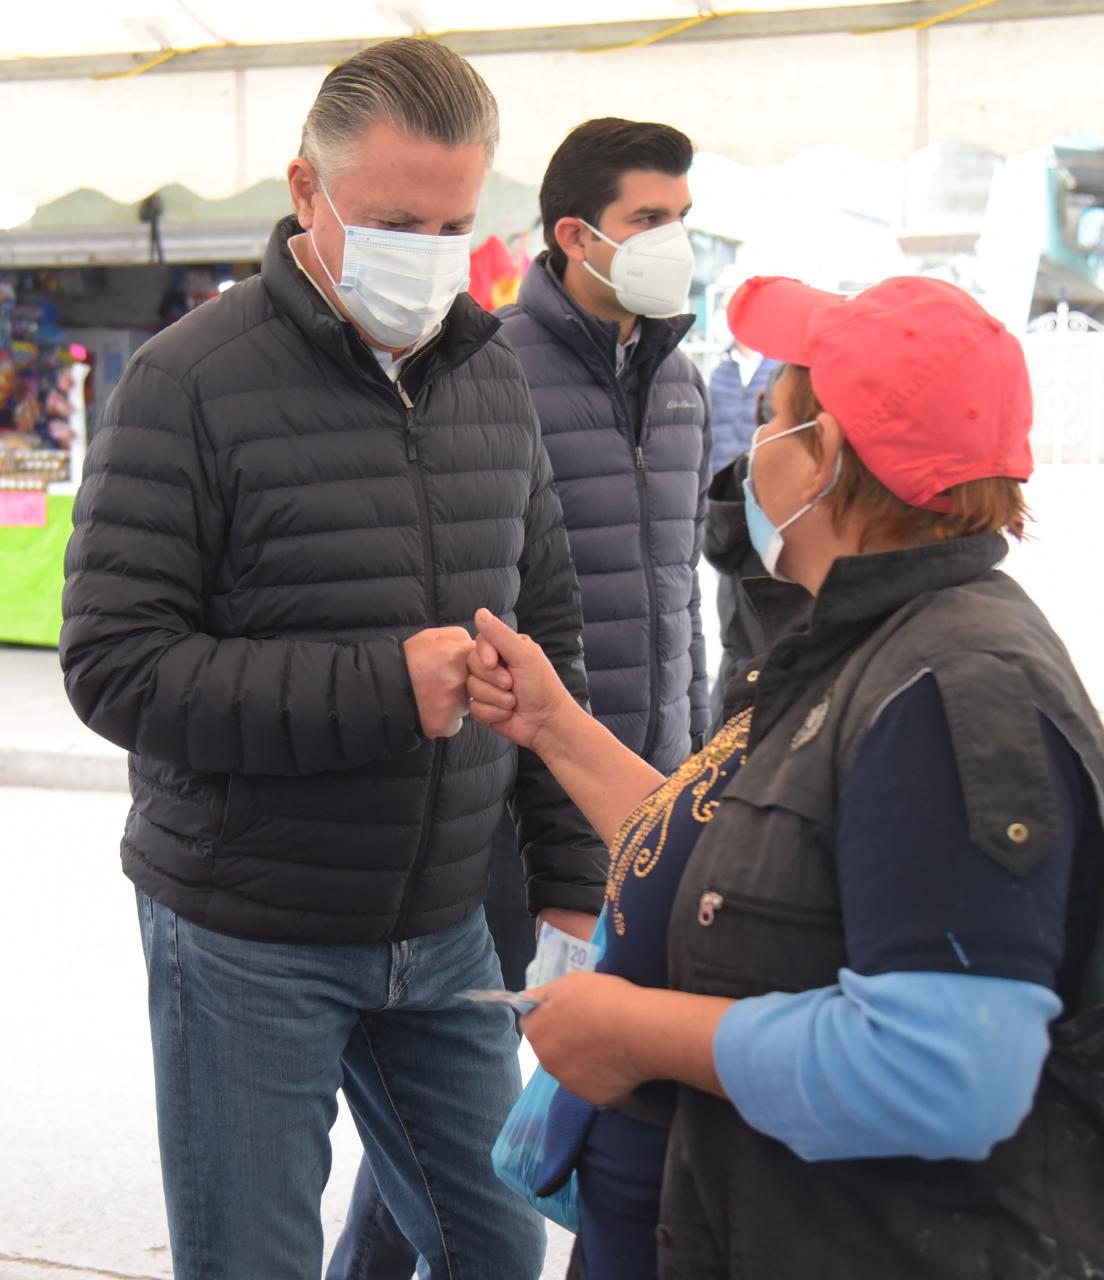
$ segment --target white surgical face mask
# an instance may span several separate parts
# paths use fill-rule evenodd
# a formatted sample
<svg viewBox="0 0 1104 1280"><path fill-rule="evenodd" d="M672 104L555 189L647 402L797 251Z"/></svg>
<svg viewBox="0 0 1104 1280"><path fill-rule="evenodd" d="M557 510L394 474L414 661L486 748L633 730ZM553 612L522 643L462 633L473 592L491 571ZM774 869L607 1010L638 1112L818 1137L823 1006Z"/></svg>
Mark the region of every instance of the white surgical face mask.
<svg viewBox="0 0 1104 1280"><path fill-rule="evenodd" d="M618 301L628 313L649 318L666 318L679 314L684 310L694 270L694 255L685 227L679 220L632 235L619 244L584 220L578 220L602 240L615 248L608 280L584 260L584 269L614 291Z"/></svg>
<svg viewBox="0 0 1104 1280"><path fill-rule="evenodd" d="M311 227L310 234L315 251L337 295L354 322L382 347L399 350L415 344L444 318L455 299L470 284L470 235L437 236L346 225L338 213L325 185L319 184L345 234L341 279L336 281L318 250Z"/></svg>
<svg viewBox="0 0 1104 1280"><path fill-rule="evenodd" d="M781 581L791 581L776 570L784 546L783 531L814 507L818 502L832 490L838 481L842 464L842 453L837 454L835 473L828 485L780 525L775 526L757 500L752 479L752 466L757 452L763 445L817 425L814 419L760 440L761 427L755 432L749 454L747 473L742 483L745 500L745 515L750 539L768 574Z"/></svg>

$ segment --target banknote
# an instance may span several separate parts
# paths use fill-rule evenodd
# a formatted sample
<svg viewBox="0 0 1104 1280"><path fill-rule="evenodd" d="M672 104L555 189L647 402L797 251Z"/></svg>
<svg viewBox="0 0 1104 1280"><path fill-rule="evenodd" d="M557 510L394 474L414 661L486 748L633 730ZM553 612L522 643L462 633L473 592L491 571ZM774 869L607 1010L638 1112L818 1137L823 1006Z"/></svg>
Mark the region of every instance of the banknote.
<svg viewBox="0 0 1104 1280"><path fill-rule="evenodd" d="M529 994L497 989L466 989L459 994L464 998L474 1002L507 1004L519 1014L523 1016L537 1007L542 1001L532 998Z"/></svg>
<svg viewBox="0 0 1104 1280"><path fill-rule="evenodd" d="M542 924L538 937L536 954L526 970L526 988L531 989L544 985L570 973L593 971L601 956L601 948L597 945L564 932L546 922Z"/></svg>

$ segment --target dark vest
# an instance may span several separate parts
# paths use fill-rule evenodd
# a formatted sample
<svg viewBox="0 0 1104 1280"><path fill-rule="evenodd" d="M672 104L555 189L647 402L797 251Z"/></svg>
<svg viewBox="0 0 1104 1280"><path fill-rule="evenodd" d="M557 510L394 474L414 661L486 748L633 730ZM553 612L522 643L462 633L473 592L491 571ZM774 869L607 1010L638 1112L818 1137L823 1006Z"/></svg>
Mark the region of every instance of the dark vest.
<svg viewBox="0 0 1104 1280"><path fill-rule="evenodd" d="M783 635L760 668L741 677L755 712L748 759L722 798L717 816L701 837L681 882L669 933L671 987L737 998L831 986L848 960L835 867L836 806L859 742L885 704L922 674L933 673L944 701L974 845L1014 874L1026 874L1052 844L1058 820L1037 711L1058 727L1099 789L1104 782L1104 734L1063 646L1036 607L1012 580L992 567L1004 554L1003 539L989 533L928 547L837 561L815 606L809 627ZM680 1091L668 1162L660 1235L664 1277L757 1280L1021 1280L1096 1275L1104 1265L1104 1123L1086 1102L1094 1081L1075 1062L1090 1046L1095 995L1079 994L1075 983L1060 994L1067 1005L1033 1109L1018 1132L982 1162L878 1159L806 1163L781 1143L750 1128L728 1102L687 1088ZM1081 949L1071 970L1086 973L1091 939L1066 942ZM722 899L712 910L699 910L706 892ZM1098 837L1089 852L1100 861L1104 848Z"/></svg>

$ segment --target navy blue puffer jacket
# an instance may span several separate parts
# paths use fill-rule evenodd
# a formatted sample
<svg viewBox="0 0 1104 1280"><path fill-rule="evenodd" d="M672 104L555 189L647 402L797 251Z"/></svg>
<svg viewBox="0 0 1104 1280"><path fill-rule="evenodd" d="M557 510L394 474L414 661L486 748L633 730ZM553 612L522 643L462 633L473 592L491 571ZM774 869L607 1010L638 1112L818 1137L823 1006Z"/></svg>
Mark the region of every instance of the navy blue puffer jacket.
<svg viewBox="0 0 1104 1280"><path fill-rule="evenodd" d="M519 356L528 380L554 475L583 596L583 642L593 713L623 742L663 772L670 772L688 756L692 736L705 732L709 719L707 677L696 568L702 546L710 451L707 400L703 380L688 358L676 349L692 321L687 315L670 320L644 320L628 374L619 380L614 370L618 325L600 321L574 304L543 253L526 274L517 303L499 311L504 333Z"/></svg>
<svg viewBox="0 0 1104 1280"><path fill-rule="evenodd" d="M766 389L778 362L764 357L745 387L739 365L729 352L719 362L709 382L709 394L712 412L713 443L712 448L712 470L716 473L750 448L756 425L756 403L759 396Z"/></svg>

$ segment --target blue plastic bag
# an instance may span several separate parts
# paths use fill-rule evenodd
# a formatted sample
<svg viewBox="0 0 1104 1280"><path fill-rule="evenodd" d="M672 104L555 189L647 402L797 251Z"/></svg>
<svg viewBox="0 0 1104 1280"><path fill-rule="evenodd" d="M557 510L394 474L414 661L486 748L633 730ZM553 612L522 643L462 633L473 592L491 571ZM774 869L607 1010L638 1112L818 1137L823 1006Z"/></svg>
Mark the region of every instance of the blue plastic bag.
<svg viewBox="0 0 1104 1280"><path fill-rule="evenodd" d="M492 1165L498 1178L546 1217L572 1232L577 1233L579 1224L578 1179L574 1170L561 1188L546 1197L536 1194L538 1172L544 1163L550 1105L559 1088L557 1081L538 1065L511 1111L491 1152Z"/></svg>
<svg viewBox="0 0 1104 1280"><path fill-rule="evenodd" d="M491 1153L492 1164L498 1178L546 1217L575 1234L579 1228L578 1177L574 1169L559 1188L547 1195L539 1195L537 1189L546 1180L549 1145L549 1113L560 1086L539 1064L509 1114ZM604 951L606 939L604 906L591 939Z"/></svg>

